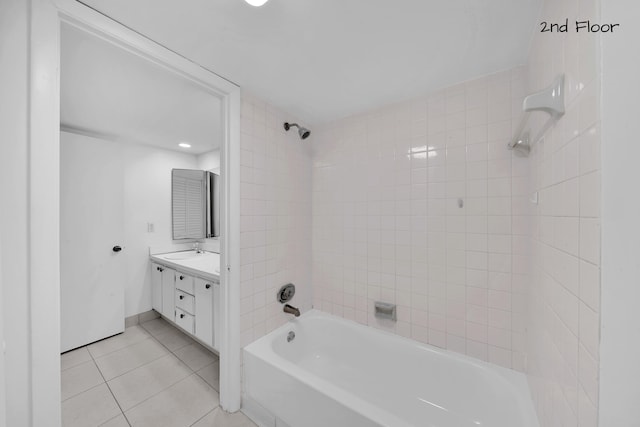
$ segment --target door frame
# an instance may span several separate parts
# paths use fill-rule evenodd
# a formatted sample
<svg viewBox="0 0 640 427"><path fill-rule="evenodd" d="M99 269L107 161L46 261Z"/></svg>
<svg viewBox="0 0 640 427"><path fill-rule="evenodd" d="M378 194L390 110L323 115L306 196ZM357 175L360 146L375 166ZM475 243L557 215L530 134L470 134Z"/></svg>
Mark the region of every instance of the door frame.
<svg viewBox="0 0 640 427"><path fill-rule="evenodd" d="M29 220L31 232L29 236L30 286L31 357L30 364L31 371L32 425L54 425L54 420L60 420L60 293L59 210L60 188L59 176L60 88L60 25L71 25L133 53L193 82L221 99L223 107L224 136L221 146L221 161L223 168L221 198L224 204L221 214L221 295L220 404L223 409L233 413L241 407L239 307L240 303L239 278L240 196L240 88L235 84L86 6L73 0L31 0L30 42L29 113L30 146L29 159Z"/></svg>

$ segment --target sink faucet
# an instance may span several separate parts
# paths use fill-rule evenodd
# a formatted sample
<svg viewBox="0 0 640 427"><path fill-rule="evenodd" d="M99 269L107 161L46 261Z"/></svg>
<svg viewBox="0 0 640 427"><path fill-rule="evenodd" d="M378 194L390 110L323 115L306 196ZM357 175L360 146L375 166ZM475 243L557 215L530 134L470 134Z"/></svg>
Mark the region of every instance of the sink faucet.
<svg viewBox="0 0 640 427"><path fill-rule="evenodd" d="M292 314L296 317L300 317L300 313L299 309L292 306L288 304L285 304L283 310L285 313Z"/></svg>

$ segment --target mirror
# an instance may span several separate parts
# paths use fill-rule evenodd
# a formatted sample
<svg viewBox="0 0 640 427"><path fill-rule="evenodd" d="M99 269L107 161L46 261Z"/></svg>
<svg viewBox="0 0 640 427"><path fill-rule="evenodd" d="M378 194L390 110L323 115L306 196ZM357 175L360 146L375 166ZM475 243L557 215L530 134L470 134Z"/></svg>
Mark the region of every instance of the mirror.
<svg viewBox="0 0 640 427"><path fill-rule="evenodd" d="M212 238L219 237L220 221L219 210L219 174L210 171L183 169L172 169L172 228L174 240Z"/></svg>

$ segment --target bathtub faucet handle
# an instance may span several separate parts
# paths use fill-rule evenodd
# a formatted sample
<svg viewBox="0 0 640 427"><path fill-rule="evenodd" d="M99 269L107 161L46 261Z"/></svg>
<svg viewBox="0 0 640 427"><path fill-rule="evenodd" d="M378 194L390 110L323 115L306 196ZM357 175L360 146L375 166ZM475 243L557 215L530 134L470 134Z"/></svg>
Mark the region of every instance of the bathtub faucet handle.
<svg viewBox="0 0 640 427"><path fill-rule="evenodd" d="M300 313L299 309L292 306L288 304L285 304L283 310L285 313L292 314L296 317L300 317Z"/></svg>

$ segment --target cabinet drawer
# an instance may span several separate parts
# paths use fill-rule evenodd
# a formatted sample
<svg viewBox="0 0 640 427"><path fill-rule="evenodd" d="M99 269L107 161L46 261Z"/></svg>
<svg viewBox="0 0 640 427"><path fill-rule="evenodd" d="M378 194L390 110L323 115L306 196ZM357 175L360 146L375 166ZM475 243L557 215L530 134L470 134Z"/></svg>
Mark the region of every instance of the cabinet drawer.
<svg viewBox="0 0 640 427"><path fill-rule="evenodd" d="M175 287L189 294L194 295L194 279L193 277L180 272L175 271Z"/></svg>
<svg viewBox="0 0 640 427"><path fill-rule="evenodd" d="M176 308L176 312L175 321L177 325L192 335L194 331L194 316L184 311L179 308Z"/></svg>
<svg viewBox="0 0 640 427"><path fill-rule="evenodd" d="M194 307L195 305L194 300L194 296L187 293L176 288L175 297L175 306L191 314L194 314Z"/></svg>

